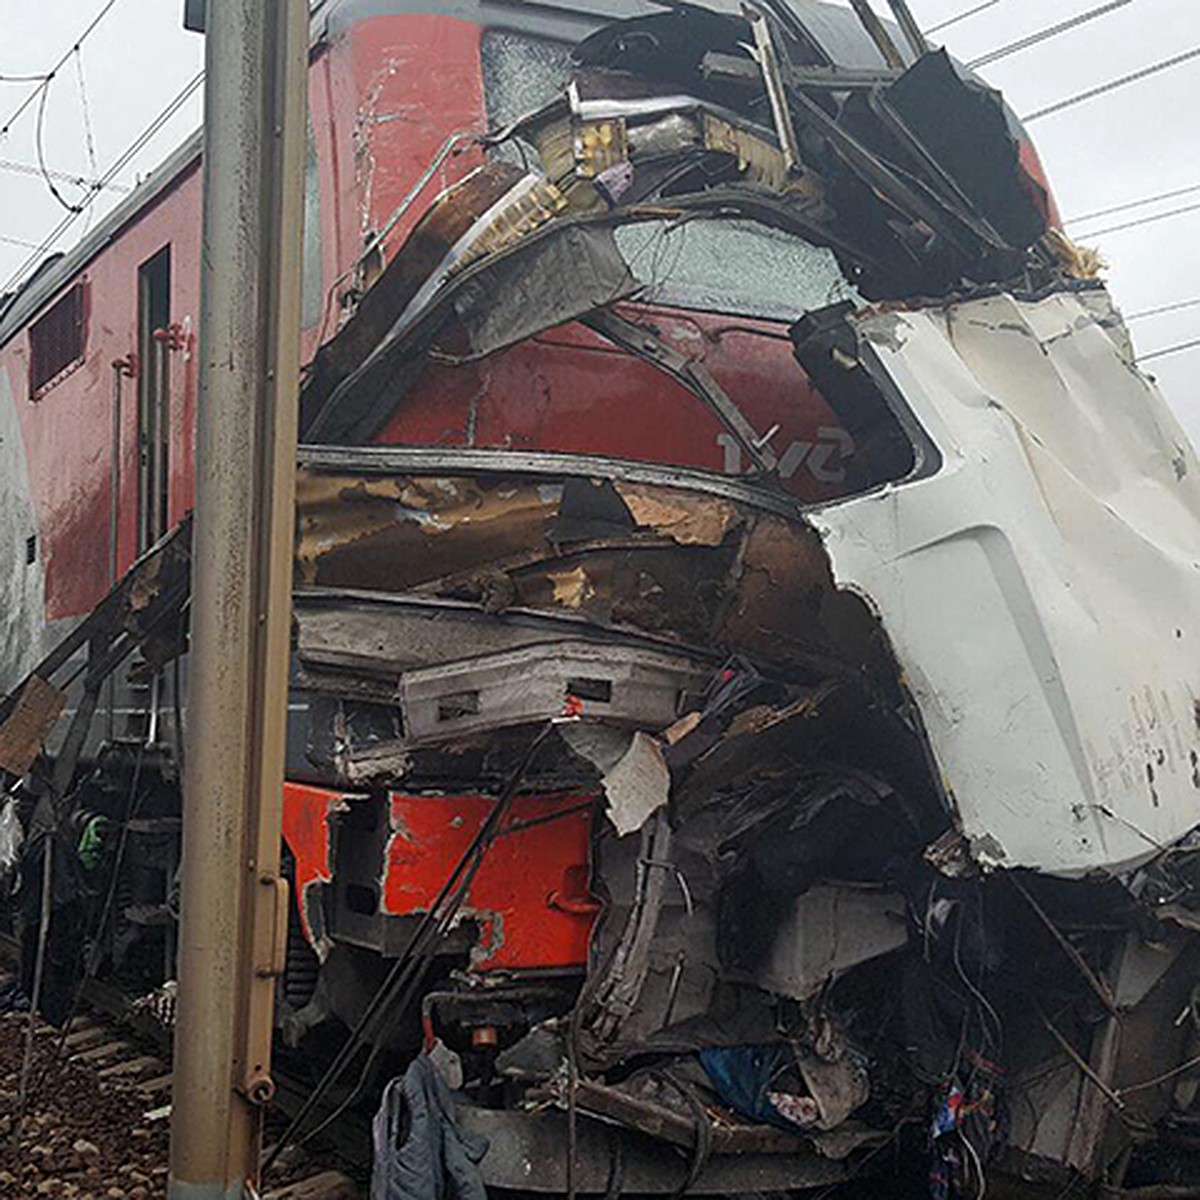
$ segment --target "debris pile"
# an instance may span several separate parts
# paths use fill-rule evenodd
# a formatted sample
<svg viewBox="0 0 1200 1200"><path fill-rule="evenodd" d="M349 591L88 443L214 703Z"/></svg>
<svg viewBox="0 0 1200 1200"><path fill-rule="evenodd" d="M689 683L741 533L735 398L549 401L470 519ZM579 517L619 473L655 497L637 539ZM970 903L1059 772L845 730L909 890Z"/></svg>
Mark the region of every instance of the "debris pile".
<svg viewBox="0 0 1200 1200"><path fill-rule="evenodd" d="M1200 464L1134 360L1121 320L1060 224L1031 144L1001 98L907 27L901 41L866 11L761 3L739 16L687 4L606 25L564 55L542 54L536 108L481 134L452 134L394 221L460 141L481 165L435 198L308 368L302 393L285 841L297 905L279 997L281 1039L311 1056L314 1085L290 1133L325 1127L362 1098L377 1110L377 1179L388 1194L437 1195L443 1170L461 1190L606 1194L781 1193L843 1183L903 1144L936 1200L982 1196L995 1172L1051 1187L1171 1182L1153 1165L1168 1142L1184 1153L1196 1098L1200 684L1187 648L1200 633ZM166 614L182 605L185 549L168 542L139 566ZM153 626L110 601L111 650L93 672ZM58 714L30 692L24 727L41 732Z"/></svg>

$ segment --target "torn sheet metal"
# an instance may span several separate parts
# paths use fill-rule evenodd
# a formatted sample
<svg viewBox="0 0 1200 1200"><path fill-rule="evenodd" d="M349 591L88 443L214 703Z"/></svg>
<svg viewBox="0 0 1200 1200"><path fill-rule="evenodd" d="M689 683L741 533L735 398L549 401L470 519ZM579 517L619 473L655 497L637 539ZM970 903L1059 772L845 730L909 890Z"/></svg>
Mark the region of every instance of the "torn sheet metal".
<svg viewBox="0 0 1200 1200"><path fill-rule="evenodd" d="M561 93L537 111L478 140L494 151L520 141L523 171L497 158L437 198L362 301L362 318L319 352L304 390L301 426L305 441L369 441L431 363L476 361L554 326L583 317L614 335L613 302L659 284L658 255L637 265L619 254L619 231L652 221L749 220L836 254L846 279L871 298L939 294L968 285L1028 278L1057 280L1062 265L1041 242L1057 216L1027 138L999 96L962 74L943 53L925 53L912 66L865 4L858 14L885 58L868 69L864 90L811 85L811 68L831 69L820 39L786 6L774 5L747 18L696 9L615 21L576 47L578 70ZM767 429L755 436L738 410L693 373L667 365L715 408L751 460L763 470L775 467ZM644 331L639 338L614 337L624 348L665 362ZM711 53L750 69L724 75L705 66Z"/></svg>
<svg viewBox="0 0 1200 1200"><path fill-rule="evenodd" d="M935 474L813 513L839 585L865 594L881 618L914 696L945 782L976 857L987 864L1078 876L1092 870L1123 870L1154 854L1196 825L1200 807L1200 673L1189 648L1200 642L1200 477L1195 453L1151 382L1132 366L1078 297L1063 292L1032 303L1002 295L919 311L865 315L857 323L872 360L891 380L943 456Z"/></svg>
<svg viewBox="0 0 1200 1200"><path fill-rule="evenodd" d="M66 701L66 693L34 674L27 679L10 713L0 727L0 768L19 778L27 774L41 750L49 733L62 711Z"/></svg>
<svg viewBox="0 0 1200 1200"><path fill-rule="evenodd" d="M442 357L452 353L456 362L488 356L548 328L559 325L633 294L640 286L619 251L611 228L569 228L562 237L545 240L530 254L512 258L492 272L480 275L459 294L455 307L466 345L461 354L454 345L439 351Z"/></svg>
<svg viewBox="0 0 1200 1200"><path fill-rule="evenodd" d="M282 812L282 836L294 862L293 896L301 928L308 943L323 961L333 945L327 932L321 889L333 883L330 820L335 814L347 811L347 797L342 793L288 781L284 785Z"/></svg>
<svg viewBox="0 0 1200 1200"><path fill-rule="evenodd" d="M341 453L310 448L298 477L297 586L472 600L494 614L519 607L675 640L703 652L728 648L788 661L863 653L818 619L831 581L816 536L805 524L757 507L788 508L786 498L762 489L703 494L717 482L672 471L626 471L621 464L562 456L450 451L437 455L374 446ZM441 459L456 466L455 474L414 473L403 464ZM677 712L653 727L670 725Z"/></svg>
<svg viewBox="0 0 1200 1200"><path fill-rule="evenodd" d="M607 814L620 837L640 830L650 816L668 803L671 776L664 760L661 744L652 736L640 731L635 733L626 752L603 776L603 785L608 804Z"/></svg>
<svg viewBox="0 0 1200 1200"><path fill-rule="evenodd" d="M491 1109L461 1104L457 1115L465 1128L488 1139L490 1149L480 1165L488 1187L561 1196L567 1192L566 1157L561 1150L568 1140L568 1118L565 1113ZM816 1149L806 1153L742 1153L714 1155L691 1186L688 1194L726 1197L753 1182L755 1189L773 1193L835 1186L846 1178L847 1167ZM644 1138L629 1141L624 1153L624 1181L631 1194L673 1195L687 1176L688 1163L674 1153L664 1153L661 1144ZM612 1132L609 1123L584 1118L577 1123L577 1156L572 1179L581 1194L602 1195L612 1176Z"/></svg>

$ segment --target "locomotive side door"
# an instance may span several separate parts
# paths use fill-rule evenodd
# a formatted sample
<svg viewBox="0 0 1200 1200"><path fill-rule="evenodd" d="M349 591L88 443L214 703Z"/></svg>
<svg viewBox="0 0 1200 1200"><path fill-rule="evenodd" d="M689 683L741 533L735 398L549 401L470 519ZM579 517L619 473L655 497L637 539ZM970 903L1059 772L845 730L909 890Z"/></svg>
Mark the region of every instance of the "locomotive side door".
<svg viewBox="0 0 1200 1200"><path fill-rule="evenodd" d="M168 244L140 266L138 272L138 436L139 458L138 507L138 554L143 553L167 531L169 483L169 348L160 331L166 331L170 324L171 253Z"/></svg>

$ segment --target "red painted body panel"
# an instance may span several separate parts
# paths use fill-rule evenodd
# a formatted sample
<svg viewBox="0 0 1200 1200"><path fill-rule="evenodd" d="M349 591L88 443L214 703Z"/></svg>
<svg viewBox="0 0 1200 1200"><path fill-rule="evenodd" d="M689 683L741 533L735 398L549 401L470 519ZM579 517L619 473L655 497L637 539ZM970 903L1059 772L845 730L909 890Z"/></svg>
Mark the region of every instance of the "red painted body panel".
<svg viewBox="0 0 1200 1200"><path fill-rule="evenodd" d="M341 792L290 782L284 784L283 814L282 827L284 840L293 857L295 899L302 928L310 944L315 941L304 897L311 886L331 883L332 879L331 836L329 817L344 805L343 796Z"/></svg>
<svg viewBox="0 0 1200 1200"><path fill-rule="evenodd" d="M40 550L44 564L47 620L85 614L107 589L108 577L113 361L137 351L137 274L139 266L169 242L172 248L172 319L194 330L199 312L198 278L200 175L192 166L160 201L145 210L82 273L89 309L83 364L34 401L28 397L28 334L13 339L0 356L18 408L38 526ZM120 462L122 479L118 547L118 571L126 569L136 555L137 464L138 459L136 380L123 380ZM172 398L171 454L178 476L172 485L173 521L190 508L192 436L187 420L185 376L194 373L194 357L185 350L171 354L170 383Z"/></svg>
<svg viewBox="0 0 1200 1200"><path fill-rule="evenodd" d="M710 409L695 395L654 367L625 353L582 325L573 323L547 332L482 361L462 366L435 366L428 370L379 436L381 442L397 444L458 445L597 454L735 473L748 468L736 444ZM797 364L783 325L711 313L627 308L627 315L653 326L662 338L704 364L762 435L778 426L770 442L780 457L785 486L803 499L814 502L838 494L844 447L839 423Z"/></svg>
<svg viewBox="0 0 1200 1200"><path fill-rule="evenodd" d="M472 960L476 970L582 967L596 906L588 892L591 807L580 794L515 797L500 833L483 858L466 896L463 913L478 922L480 935ZM392 793L390 807L392 828L383 883L382 907L388 914L405 915L426 912L497 800L477 795L427 797ZM522 824L557 814L564 815L525 829Z"/></svg>
<svg viewBox="0 0 1200 1200"><path fill-rule="evenodd" d="M113 361L137 352L137 268L165 245L171 245L171 322L182 328L183 344L170 359L170 520L181 520L193 504L201 185L198 158L88 263L77 279L84 280L88 313L84 361L33 402L28 395L29 340L25 331L0 348L0 359L19 413L45 577L45 608L48 621L81 616L96 604L108 586ZM360 24L317 58L310 75L310 120L317 152L322 230L322 292L357 255L365 230L379 228L452 129L483 126L483 105L478 26L450 17L410 15L374 18ZM125 378L122 387L120 531L118 541L118 572L126 570L137 554L137 381ZM477 151L451 159L388 242L393 252L430 197L478 163ZM304 340L305 357L314 351L320 323L315 321ZM426 68L432 54L440 63L437 72Z"/></svg>
<svg viewBox="0 0 1200 1200"><path fill-rule="evenodd" d="M559 968L583 965L596 904L588 892L591 809L588 796L562 795L516 797L499 836L487 852L467 894L463 913L478 923L480 936L472 962L477 970ZM480 795L426 797L393 793L390 798L391 833L383 867L381 907L387 915L404 916L426 912L496 801ZM311 943L314 938L304 898L313 885L329 884L334 879L329 818L345 804L342 792L288 782L284 788L283 836L293 858L295 897L303 931ZM526 829L521 825L560 813L564 815Z"/></svg>
<svg viewBox="0 0 1200 1200"><path fill-rule="evenodd" d="M341 248L343 261L352 261L368 233L383 227L451 133L462 130L485 131L486 122L480 54L481 28L469 22L448 16L413 14L402 18L381 15L354 25L350 45L336 40L331 49L329 72L342 84L335 103L333 128L339 140L339 161L353 162L353 172L344 172L338 201L344 213ZM446 160L417 201L398 222L388 241L389 255L399 247L432 198L481 163L481 152L469 146ZM348 54L353 62L349 71L341 60ZM346 95L345 87L352 79L353 91Z"/></svg>

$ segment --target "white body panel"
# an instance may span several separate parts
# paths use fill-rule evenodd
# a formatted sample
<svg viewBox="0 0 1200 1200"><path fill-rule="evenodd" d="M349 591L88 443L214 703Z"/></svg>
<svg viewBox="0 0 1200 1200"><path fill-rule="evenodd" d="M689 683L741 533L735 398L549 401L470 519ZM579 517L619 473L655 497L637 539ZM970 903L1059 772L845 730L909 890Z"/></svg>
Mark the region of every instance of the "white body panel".
<svg viewBox="0 0 1200 1200"><path fill-rule="evenodd" d="M1096 295L1059 294L1032 304L1003 296L964 302L944 310L863 315L858 327L942 455L933 475L826 508L816 515L839 583L866 596L881 617L925 722L941 775L976 857L981 863L1070 875L1130 868L1200 823L1200 467L1188 441L1150 381L1132 365L1093 315Z"/></svg>

